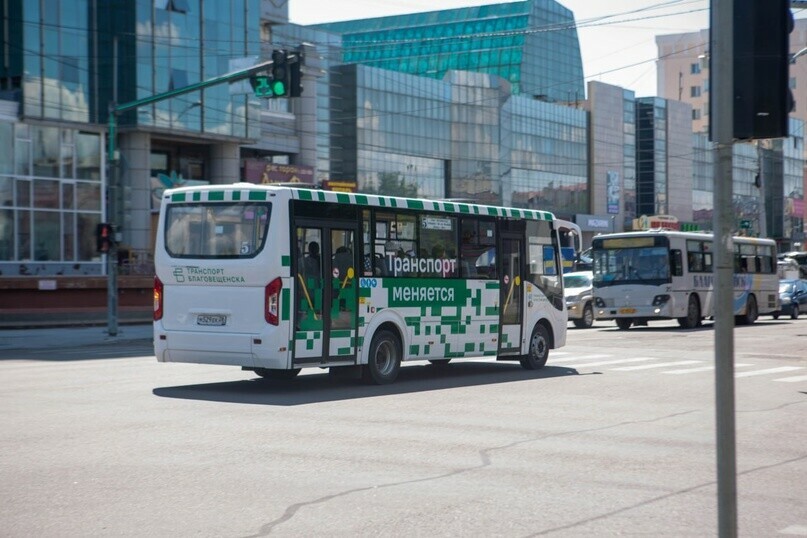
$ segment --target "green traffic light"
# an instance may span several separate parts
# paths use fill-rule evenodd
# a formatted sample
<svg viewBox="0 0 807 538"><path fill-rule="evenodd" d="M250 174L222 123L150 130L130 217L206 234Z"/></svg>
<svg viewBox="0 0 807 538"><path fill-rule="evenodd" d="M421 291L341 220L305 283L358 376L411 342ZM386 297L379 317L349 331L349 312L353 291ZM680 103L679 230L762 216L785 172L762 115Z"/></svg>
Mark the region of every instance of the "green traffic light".
<svg viewBox="0 0 807 538"><path fill-rule="evenodd" d="M271 84L272 92L275 96L281 97L286 95L287 91L286 85L285 85L284 81L280 80L273 80Z"/></svg>

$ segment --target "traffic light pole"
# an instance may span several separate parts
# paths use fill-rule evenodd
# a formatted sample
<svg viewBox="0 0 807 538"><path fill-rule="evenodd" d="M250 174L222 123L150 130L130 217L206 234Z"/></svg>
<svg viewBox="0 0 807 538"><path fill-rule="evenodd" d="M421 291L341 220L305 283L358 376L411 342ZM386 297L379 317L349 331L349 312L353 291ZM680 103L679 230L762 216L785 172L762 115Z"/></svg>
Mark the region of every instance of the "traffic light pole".
<svg viewBox="0 0 807 538"><path fill-rule="evenodd" d="M718 536L722 538L735 538L737 534L736 435L735 418L734 363L733 253L733 230L734 224L732 171L734 116L733 86L734 82L733 0L712 0L710 14L711 107L712 137L715 147L714 186L714 286L715 295L714 310L716 437L717 489L718 513Z"/></svg>
<svg viewBox="0 0 807 538"><path fill-rule="evenodd" d="M271 68L274 63L270 60L245 69L234 71L227 74L181 88L150 96L142 99L121 104L110 102L108 116L108 153L107 160L109 168L106 214L106 221L114 225L116 237L122 230L122 204L121 195L122 191L117 143L118 117L121 113L154 103L221 84L241 80ZM107 332L109 336L118 336L118 257L117 238L111 243L107 256Z"/></svg>

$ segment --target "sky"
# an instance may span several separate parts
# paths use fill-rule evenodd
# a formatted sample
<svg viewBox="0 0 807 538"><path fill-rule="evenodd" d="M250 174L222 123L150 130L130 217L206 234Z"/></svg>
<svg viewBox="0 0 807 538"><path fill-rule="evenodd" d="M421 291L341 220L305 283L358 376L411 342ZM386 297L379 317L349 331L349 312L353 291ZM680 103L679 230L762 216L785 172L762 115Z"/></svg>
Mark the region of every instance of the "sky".
<svg viewBox="0 0 807 538"><path fill-rule="evenodd" d="M558 0L561 4L573 12L577 25L586 82L595 80L634 90L637 97L656 95L656 66L657 48L655 42L656 35L692 32L707 28L709 23L709 0ZM292 23L304 25L473 6L506 3L498 0L339 0L324 2L320 0L290 0L289 15Z"/></svg>

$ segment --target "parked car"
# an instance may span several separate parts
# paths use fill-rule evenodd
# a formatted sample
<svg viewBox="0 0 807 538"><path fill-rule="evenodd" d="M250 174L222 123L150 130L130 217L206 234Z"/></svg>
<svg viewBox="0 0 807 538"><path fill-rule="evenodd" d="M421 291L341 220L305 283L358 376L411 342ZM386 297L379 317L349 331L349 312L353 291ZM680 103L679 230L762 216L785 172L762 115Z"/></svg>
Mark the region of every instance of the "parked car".
<svg viewBox="0 0 807 538"><path fill-rule="evenodd" d="M593 286L593 273L590 271L580 271L567 273L563 275L564 285L564 293L568 314L569 320L574 322L575 326L579 328L587 328L591 327L595 319L592 294Z"/></svg>
<svg viewBox="0 0 807 538"><path fill-rule="evenodd" d="M802 311L807 312L807 280L801 279L780 280L779 293L781 309L773 314L773 319L778 319L779 315L788 315L793 319L797 319Z"/></svg>

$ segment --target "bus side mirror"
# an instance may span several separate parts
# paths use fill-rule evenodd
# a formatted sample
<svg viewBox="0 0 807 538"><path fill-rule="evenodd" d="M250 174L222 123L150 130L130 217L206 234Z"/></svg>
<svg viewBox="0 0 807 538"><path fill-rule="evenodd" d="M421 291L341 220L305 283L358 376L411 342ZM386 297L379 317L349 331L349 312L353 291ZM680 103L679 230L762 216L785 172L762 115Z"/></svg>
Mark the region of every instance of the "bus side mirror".
<svg viewBox="0 0 807 538"><path fill-rule="evenodd" d="M683 259L681 250L675 249L670 251L670 267L672 276L683 276Z"/></svg>

